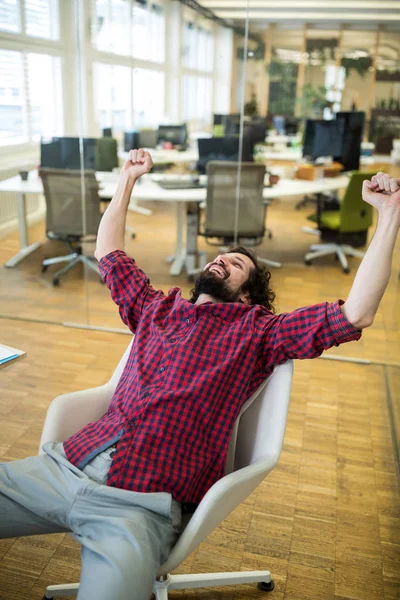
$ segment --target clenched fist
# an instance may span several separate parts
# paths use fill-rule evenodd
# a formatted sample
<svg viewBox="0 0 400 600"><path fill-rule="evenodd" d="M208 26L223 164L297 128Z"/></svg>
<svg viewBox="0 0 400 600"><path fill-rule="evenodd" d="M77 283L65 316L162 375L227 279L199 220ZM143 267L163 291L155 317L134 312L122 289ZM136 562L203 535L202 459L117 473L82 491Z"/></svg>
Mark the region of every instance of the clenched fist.
<svg viewBox="0 0 400 600"><path fill-rule="evenodd" d="M378 172L370 181L364 181L363 184L362 196L364 201L372 205L379 211L388 209L397 211L400 210L400 180L382 172Z"/></svg>
<svg viewBox="0 0 400 600"><path fill-rule="evenodd" d="M144 174L148 173L153 167L153 162L150 153L141 148L137 150L137 149L130 150L128 158L125 162L121 170L121 174L126 174L132 177L136 180Z"/></svg>

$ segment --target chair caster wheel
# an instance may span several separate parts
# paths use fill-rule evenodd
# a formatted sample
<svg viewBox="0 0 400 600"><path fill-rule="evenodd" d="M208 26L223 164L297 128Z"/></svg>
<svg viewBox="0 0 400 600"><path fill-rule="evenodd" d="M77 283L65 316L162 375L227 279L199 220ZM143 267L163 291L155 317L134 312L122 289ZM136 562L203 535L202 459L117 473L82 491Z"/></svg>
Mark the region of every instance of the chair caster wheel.
<svg viewBox="0 0 400 600"><path fill-rule="evenodd" d="M136 233L132 233L131 235L131 239L135 239L136 237Z"/></svg>
<svg viewBox="0 0 400 600"><path fill-rule="evenodd" d="M41 273L45 273L47 271L48 267L48 265L42 265L41 271L43 272Z"/></svg>
<svg viewBox="0 0 400 600"><path fill-rule="evenodd" d="M268 235L268 239L272 239L272 232L269 232Z"/></svg>
<svg viewBox="0 0 400 600"><path fill-rule="evenodd" d="M53 278L52 283L52 284L54 287L58 287L60 285L60 281L59 278Z"/></svg>
<svg viewBox="0 0 400 600"><path fill-rule="evenodd" d="M268 592L273 591L275 585L273 580L272 579L269 583L265 582L259 582L257 585L258 589Z"/></svg>
<svg viewBox="0 0 400 600"><path fill-rule="evenodd" d="M42 599L43 600L55 600L54 597L50 598L48 598L45 594Z"/></svg>
<svg viewBox="0 0 400 600"><path fill-rule="evenodd" d="M308 266L310 266L312 263L312 261L310 260L304 260L304 264Z"/></svg>
<svg viewBox="0 0 400 600"><path fill-rule="evenodd" d="M343 268L343 273L348 274L350 273L350 268L346 267L348 268Z"/></svg>

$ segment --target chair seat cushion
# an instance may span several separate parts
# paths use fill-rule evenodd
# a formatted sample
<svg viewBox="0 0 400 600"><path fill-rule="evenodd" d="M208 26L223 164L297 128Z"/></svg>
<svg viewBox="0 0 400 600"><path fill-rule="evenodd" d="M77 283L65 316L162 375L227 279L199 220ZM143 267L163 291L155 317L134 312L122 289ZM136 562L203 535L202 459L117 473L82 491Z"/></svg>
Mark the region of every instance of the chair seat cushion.
<svg viewBox="0 0 400 600"><path fill-rule="evenodd" d="M321 215L321 223L322 227L336 231L340 229L340 211L324 211ZM306 218L309 220L317 223L317 215L313 214Z"/></svg>

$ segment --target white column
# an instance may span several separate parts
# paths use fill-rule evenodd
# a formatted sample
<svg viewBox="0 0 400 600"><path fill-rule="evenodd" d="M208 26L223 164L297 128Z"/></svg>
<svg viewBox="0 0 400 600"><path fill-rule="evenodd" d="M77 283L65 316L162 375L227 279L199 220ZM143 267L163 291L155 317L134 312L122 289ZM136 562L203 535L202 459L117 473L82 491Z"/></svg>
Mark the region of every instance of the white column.
<svg viewBox="0 0 400 600"><path fill-rule="evenodd" d="M181 33L182 29L181 20L181 4L178 2L168 2L164 5L166 12L166 58L165 81L165 109L166 115L171 123L177 123L181 122L181 92L180 88L181 80Z"/></svg>

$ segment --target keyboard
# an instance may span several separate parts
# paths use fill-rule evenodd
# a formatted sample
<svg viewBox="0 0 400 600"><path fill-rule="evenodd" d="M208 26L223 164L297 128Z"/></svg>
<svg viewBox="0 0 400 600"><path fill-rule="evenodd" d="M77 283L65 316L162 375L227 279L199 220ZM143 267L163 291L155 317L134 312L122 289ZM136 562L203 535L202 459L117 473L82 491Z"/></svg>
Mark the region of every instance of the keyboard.
<svg viewBox="0 0 400 600"><path fill-rule="evenodd" d="M171 180L157 181L158 185L164 189L168 190L199 189L206 187L202 183L189 180L184 180L178 179L176 180Z"/></svg>

